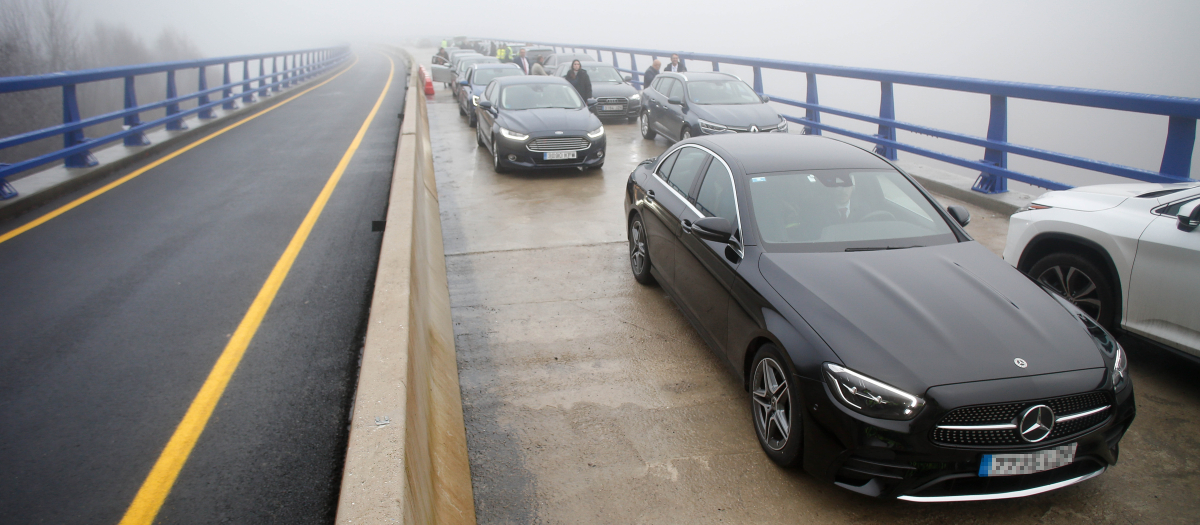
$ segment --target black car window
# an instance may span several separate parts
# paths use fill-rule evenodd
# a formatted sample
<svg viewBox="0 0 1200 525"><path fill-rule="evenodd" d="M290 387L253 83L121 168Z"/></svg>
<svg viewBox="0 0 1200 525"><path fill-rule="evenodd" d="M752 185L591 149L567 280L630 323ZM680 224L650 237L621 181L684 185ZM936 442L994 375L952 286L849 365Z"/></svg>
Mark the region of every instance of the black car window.
<svg viewBox="0 0 1200 525"><path fill-rule="evenodd" d="M492 100L492 96L496 88L495 81L489 84L484 93L484 99L488 100Z"/></svg>
<svg viewBox="0 0 1200 525"><path fill-rule="evenodd" d="M678 156L678 151L674 152L661 163L656 173L663 181L667 180L673 166Z"/></svg>
<svg viewBox="0 0 1200 525"><path fill-rule="evenodd" d="M703 179L696 201L698 208L708 217L722 217L728 220L736 228L739 224L733 183L730 172L722 162L715 159L710 164Z"/></svg>
<svg viewBox="0 0 1200 525"><path fill-rule="evenodd" d="M751 210L761 239L768 251L818 252L863 249L903 248L957 242L953 231L934 207L909 180L896 170L861 170L841 169L767 173L750 176L748 184Z"/></svg>
<svg viewBox="0 0 1200 525"><path fill-rule="evenodd" d="M668 183L682 195L691 200L689 195L693 184L700 174L700 169L709 156L705 151L692 147L683 147L680 151L668 178Z"/></svg>
<svg viewBox="0 0 1200 525"><path fill-rule="evenodd" d="M740 80L707 80L705 81L693 81L688 83L688 89L691 98L691 102L699 104L761 104L762 100L750 87Z"/></svg>
<svg viewBox="0 0 1200 525"><path fill-rule="evenodd" d="M672 82L669 93L667 93L668 98L678 97L682 99L684 95L683 94L683 83L672 78Z"/></svg>
<svg viewBox="0 0 1200 525"><path fill-rule="evenodd" d="M508 76L514 76L523 75L522 71L517 68L489 68L485 69L479 69L475 70L472 84L476 85L485 84L496 78Z"/></svg>
<svg viewBox="0 0 1200 525"><path fill-rule="evenodd" d="M1194 202L1197 198L1192 198L1180 201L1159 209L1157 212L1161 214L1172 216L1177 216L1182 208L1189 203Z"/></svg>
<svg viewBox="0 0 1200 525"><path fill-rule="evenodd" d="M657 86L655 90L664 95L668 93L675 82L675 80L670 78L660 78L656 80Z"/></svg>
<svg viewBox="0 0 1200 525"><path fill-rule="evenodd" d="M519 84L506 87L500 94L499 106L503 109L510 110L522 110L542 108L562 108L571 109L582 108L584 104L577 91L567 83L560 84Z"/></svg>

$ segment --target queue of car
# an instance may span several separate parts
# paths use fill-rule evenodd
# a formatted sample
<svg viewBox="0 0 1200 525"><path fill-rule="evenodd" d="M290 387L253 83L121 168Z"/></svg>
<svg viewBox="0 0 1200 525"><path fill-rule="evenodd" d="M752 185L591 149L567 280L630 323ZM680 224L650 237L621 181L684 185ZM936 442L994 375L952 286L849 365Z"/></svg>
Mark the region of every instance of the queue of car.
<svg viewBox="0 0 1200 525"><path fill-rule="evenodd" d="M802 468L817 478L867 496L930 502L1006 499L1048 492L1098 476L1118 461L1121 440L1137 414L1127 357L1113 333L1125 333L1200 359L1200 279L1171 279L1195 269L1200 251L1200 185L1119 185L1047 193L1012 218L1004 259L997 259L964 231L971 214L959 206L943 207L911 176L876 153L828 137L790 135L787 121L739 77L723 72L663 72L640 92L615 68L583 54L549 54L551 76L526 76L502 64L467 64L459 91L460 110L476 128L477 142L491 155L494 170L603 166L607 142L601 117L636 121L645 140L661 136L675 143L662 155L642 162L629 176L624 200L630 268L636 282L661 286L709 346L742 380L759 445L779 465ZM591 77L595 98L584 100L564 78L576 59Z"/></svg>

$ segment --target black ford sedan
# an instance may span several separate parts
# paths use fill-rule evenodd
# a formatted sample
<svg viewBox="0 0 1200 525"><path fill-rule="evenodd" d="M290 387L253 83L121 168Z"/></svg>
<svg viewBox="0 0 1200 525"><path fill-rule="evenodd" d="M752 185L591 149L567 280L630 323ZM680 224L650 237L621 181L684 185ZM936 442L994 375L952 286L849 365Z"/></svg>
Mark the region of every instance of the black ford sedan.
<svg viewBox="0 0 1200 525"><path fill-rule="evenodd" d="M508 169L575 168L600 168L604 162L606 140L604 126L589 108L595 104L594 98L584 101L575 89L563 78L547 76L513 76L493 79L488 85L476 106L477 124L476 128L477 142L492 154L494 170L499 173Z"/></svg>
<svg viewBox="0 0 1200 525"><path fill-rule="evenodd" d="M672 140L685 140L690 137L713 134L774 132L788 132L788 122L767 104L769 98L754 92L747 84L733 75L719 72L685 73L665 73L657 75L651 85L643 91L639 119L640 130L645 139L654 139L659 133Z"/></svg>
<svg viewBox="0 0 1200 525"><path fill-rule="evenodd" d="M1124 349L1100 326L1068 302L1018 272L970 238L963 228L970 216L963 207L942 208L908 175L874 154L842 142L818 136L733 134L689 139L637 167L628 180L625 202L631 270L641 284L659 283L715 352L724 357L745 385L757 437L766 455L783 466L800 466L818 478L864 495L918 501L960 501L1019 497L1052 490L1097 476L1117 461L1121 439L1136 413Z"/></svg>

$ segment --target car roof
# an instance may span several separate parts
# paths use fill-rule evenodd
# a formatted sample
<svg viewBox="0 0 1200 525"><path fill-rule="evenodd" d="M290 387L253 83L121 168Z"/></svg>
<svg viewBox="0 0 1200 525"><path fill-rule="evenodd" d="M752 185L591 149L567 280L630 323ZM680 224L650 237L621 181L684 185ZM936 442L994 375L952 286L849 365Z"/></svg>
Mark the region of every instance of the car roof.
<svg viewBox="0 0 1200 525"><path fill-rule="evenodd" d="M489 63L478 63L469 65L471 68L482 69L503 69L507 68L512 69L520 69L517 64L511 63L487 62Z"/></svg>
<svg viewBox="0 0 1200 525"><path fill-rule="evenodd" d="M581 61L581 67L594 69L600 67L615 68L614 66L601 62L594 61L588 62ZM571 67L572 63L565 62L556 66L555 70L556 72L561 71L565 68Z"/></svg>
<svg viewBox="0 0 1200 525"><path fill-rule="evenodd" d="M894 169L890 164L873 154L855 146L835 139L814 135L797 135L782 133L738 133L711 135L693 138L692 142L712 149L728 161L738 161L747 174L805 170L838 169Z"/></svg>
<svg viewBox="0 0 1200 525"><path fill-rule="evenodd" d="M721 80L742 80L734 74L722 72L686 72L682 73L672 72L665 72L660 74L665 77L670 77L679 78L685 81Z"/></svg>
<svg viewBox="0 0 1200 525"><path fill-rule="evenodd" d="M492 80L502 86L521 84L562 84L571 85L565 79L555 76L532 75L526 76L516 76L502 77Z"/></svg>

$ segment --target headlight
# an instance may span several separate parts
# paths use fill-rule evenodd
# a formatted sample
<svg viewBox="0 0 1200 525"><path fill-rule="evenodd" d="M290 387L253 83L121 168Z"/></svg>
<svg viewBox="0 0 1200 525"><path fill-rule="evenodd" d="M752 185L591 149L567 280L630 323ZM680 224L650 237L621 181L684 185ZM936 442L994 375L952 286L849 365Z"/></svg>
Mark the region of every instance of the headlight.
<svg viewBox="0 0 1200 525"><path fill-rule="evenodd" d="M785 119L783 119L776 129L780 132L786 132L788 129L788 121Z"/></svg>
<svg viewBox="0 0 1200 525"><path fill-rule="evenodd" d="M587 133L587 136L592 139L598 138L604 135L604 128L602 124L600 127L595 130Z"/></svg>
<svg viewBox="0 0 1200 525"><path fill-rule="evenodd" d="M1019 209L1016 213L1019 213L1027 211L1036 210L1049 209L1052 207L1040 204L1032 203L1028 205Z"/></svg>
<svg viewBox="0 0 1200 525"><path fill-rule="evenodd" d="M640 93L635 93L628 98L628 100L633 101L638 101L642 98Z"/></svg>
<svg viewBox="0 0 1200 525"><path fill-rule="evenodd" d="M1127 359L1123 348L1118 345L1116 354L1114 360L1112 380L1115 388L1119 388L1125 384L1128 365Z"/></svg>
<svg viewBox="0 0 1200 525"><path fill-rule="evenodd" d="M925 403L921 397L915 396L853 371L832 363L824 363L826 382L835 395L844 405L864 415L883 419L900 420L908 420L913 418Z"/></svg>
<svg viewBox="0 0 1200 525"><path fill-rule="evenodd" d="M700 127L702 132L707 133L720 133L728 131L728 127L726 126L710 122L702 119L698 119Z"/></svg>
<svg viewBox="0 0 1200 525"><path fill-rule="evenodd" d="M508 129L501 127L500 130L501 135L506 138L517 141L524 141L528 139L530 135L518 133Z"/></svg>
<svg viewBox="0 0 1200 525"><path fill-rule="evenodd" d="M476 96L473 95L471 99L472 101L473 106L478 106L479 98L480 97Z"/></svg>

